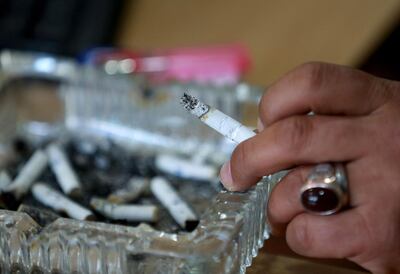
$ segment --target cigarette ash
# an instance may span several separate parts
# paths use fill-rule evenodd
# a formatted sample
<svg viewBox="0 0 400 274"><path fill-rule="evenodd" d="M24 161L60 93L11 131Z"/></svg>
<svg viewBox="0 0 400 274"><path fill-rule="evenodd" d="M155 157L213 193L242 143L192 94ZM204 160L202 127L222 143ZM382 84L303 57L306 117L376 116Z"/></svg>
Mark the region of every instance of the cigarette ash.
<svg viewBox="0 0 400 274"><path fill-rule="evenodd" d="M200 117L207 113L209 110L209 106L206 104L202 102L197 98L187 93L184 93L180 100L181 105L188 111L195 115L195 116Z"/></svg>
<svg viewBox="0 0 400 274"><path fill-rule="evenodd" d="M183 105L185 109L189 111L194 110L197 106L199 102L199 100L195 97L188 94L189 93L184 93L180 100L181 104Z"/></svg>
<svg viewBox="0 0 400 274"><path fill-rule="evenodd" d="M95 141L76 139L72 139L60 144L72 168L82 185L81 195L67 197L72 201L81 206L92 211L98 222L136 226L142 223L137 221L115 220L106 217L90 206L91 197L99 197L105 200L112 194L122 189L130 189L126 187L133 177L150 179L156 176L162 176L167 179L171 186L188 206L192 209L195 215L199 217L209 206L209 202L219 192L215 187L215 182L198 180L179 177L179 174L169 173L158 169L155 163L157 155L139 152L135 153L127 152L127 150L111 142L107 146L99 145ZM34 196L30 191L18 199L11 193L2 189L0 193L0 208L24 212L31 216L40 226L46 226L59 217L69 217L64 210L55 210L45 205ZM167 209L153 194L149 187L142 191L140 195L131 200L127 200L125 204L146 205L153 205L158 207L158 220L149 224L158 230L170 233L177 233L185 231L190 231L196 228L198 221L191 221L182 228ZM11 179L15 179L35 152L39 149L45 150L45 145L38 147L19 137L14 152L18 156L3 169L10 175ZM38 182L43 183L66 197L49 163L44 170L31 186ZM190 161L190 157L185 160Z"/></svg>

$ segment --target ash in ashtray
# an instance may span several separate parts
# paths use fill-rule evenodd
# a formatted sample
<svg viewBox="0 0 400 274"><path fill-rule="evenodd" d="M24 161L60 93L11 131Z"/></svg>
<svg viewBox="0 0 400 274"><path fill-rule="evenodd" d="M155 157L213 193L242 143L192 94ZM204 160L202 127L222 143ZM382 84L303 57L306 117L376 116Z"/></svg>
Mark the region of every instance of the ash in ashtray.
<svg viewBox="0 0 400 274"><path fill-rule="evenodd" d="M217 166L207 162L207 156L201 160L170 154L159 154L139 152L133 153L108 141L96 142L86 139L72 139L67 142L55 141L38 146L34 146L25 140L19 139L14 142L15 159L0 171L0 208L25 212L43 226L52 222L60 216L77 219L136 226L145 222L162 231L169 232L190 231L196 228L200 216L207 208L220 187L217 177Z"/></svg>

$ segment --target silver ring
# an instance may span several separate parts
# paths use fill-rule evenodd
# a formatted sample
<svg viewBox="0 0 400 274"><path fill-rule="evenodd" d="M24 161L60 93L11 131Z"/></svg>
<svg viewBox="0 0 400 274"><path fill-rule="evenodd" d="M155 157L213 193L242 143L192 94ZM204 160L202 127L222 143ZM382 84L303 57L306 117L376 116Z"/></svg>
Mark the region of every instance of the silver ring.
<svg viewBox="0 0 400 274"><path fill-rule="evenodd" d="M305 184L302 186L300 195L302 204L305 210L311 213L321 215L329 215L337 212L348 204L348 183L344 165L341 163L335 163L333 164L327 163L316 165L311 171L306 180Z"/></svg>

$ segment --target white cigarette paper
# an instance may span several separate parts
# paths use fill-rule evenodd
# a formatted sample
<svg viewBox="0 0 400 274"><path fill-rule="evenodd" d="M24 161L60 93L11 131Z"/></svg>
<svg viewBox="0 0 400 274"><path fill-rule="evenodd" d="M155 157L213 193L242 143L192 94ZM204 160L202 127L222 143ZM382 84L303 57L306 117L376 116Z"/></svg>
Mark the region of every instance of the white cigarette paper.
<svg viewBox="0 0 400 274"><path fill-rule="evenodd" d="M92 212L73 201L68 198L59 192L42 183L36 183L32 188L32 193L35 199L45 205L59 212L63 212L72 218L79 220L93 220L94 216Z"/></svg>
<svg viewBox="0 0 400 274"><path fill-rule="evenodd" d="M185 109L189 111L200 119L206 124L235 143L239 143L256 135L254 132L239 122L229 116L218 110L198 100L197 98L185 93L181 98L181 102Z"/></svg>
<svg viewBox="0 0 400 274"><path fill-rule="evenodd" d="M157 168L161 171L165 173L174 175L178 177L194 179L201 180L211 180L217 177L217 169L213 166L208 165L191 161L187 159L181 158L177 156L166 154L158 154L155 160L155 164Z"/></svg>
<svg viewBox="0 0 400 274"><path fill-rule="evenodd" d="M78 194L81 188L81 185L74 170L69 162L67 157L62 149L59 145L55 144L51 144L47 147L47 151L49 159L50 165L63 192L68 195L74 195Z"/></svg>
<svg viewBox="0 0 400 274"><path fill-rule="evenodd" d="M5 187L4 191L13 193L15 198L19 199L28 192L32 184L41 174L47 166L48 158L46 154L41 150L37 150L31 157L16 177L14 181L9 185Z"/></svg>
<svg viewBox="0 0 400 274"><path fill-rule="evenodd" d="M137 177L135 176L130 179L126 186L126 187L119 189L112 193L107 197L108 202L119 204L124 203L131 202L138 198L139 196L149 188L149 179L147 178L141 177Z"/></svg>
<svg viewBox="0 0 400 274"><path fill-rule="evenodd" d="M183 228L185 228L189 222L197 221L198 219L195 214L186 203L169 183L167 180L161 177L154 177L151 182L151 190L153 194L169 212L178 224Z"/></svg>
<svg viewBox="0 0 400 274"><path fill-rule="evenodd" d="M4 170L0 172L0 191L1 193L3 189L4 189L9 185L10 185L12 181L11 178L6 170Z"/></svg>
<svg viewBox="0 0 400 274"><path fill-rule="evenodd" d="M252 137L256 135L254 132L239 122L220 111L211 107L208 112L200 118L203 122L223 135L227 138L231 140L236 143L239 143Z"/></svg>
<svg viewBox="0 0 400 274"><path fill-rule="evenodd" d="M90 203L93 208L100 213L106 217L110 219L117 220L123 220L139 222L145 221L146 222L154 222L158 220L158 210L157 206L151 205L121 205L113 204L104 199L96 198L92 198Z"/></svg>

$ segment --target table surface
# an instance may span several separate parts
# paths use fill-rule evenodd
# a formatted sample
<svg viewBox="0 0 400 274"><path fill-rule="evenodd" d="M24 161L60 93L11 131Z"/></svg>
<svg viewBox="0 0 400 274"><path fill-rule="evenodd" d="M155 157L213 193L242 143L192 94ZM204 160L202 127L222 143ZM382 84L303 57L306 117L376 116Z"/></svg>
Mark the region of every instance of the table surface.
<svg viewBox="0 0 400 274"><path fill-rule="evenodd" d="M338 274L365 274L365 271L353 263L346 260L313 259L301 257L290 250L283 238L272 237L266 241L264 246L260 251L257 257L253 259L253 263L247 270L246 274L307 274L311 273Z"/></svg>
<svg viewBox="0 0 400 274"><path fill-rule="evenodd" d="M367 272L363 272L356 270L321 263L306 261L303 259L297 259L283 256L271 255L263 252L256 258L252 266L247 269L246 273L249 274L308 274L313 273L336 274L364 274Z"/></svg>

